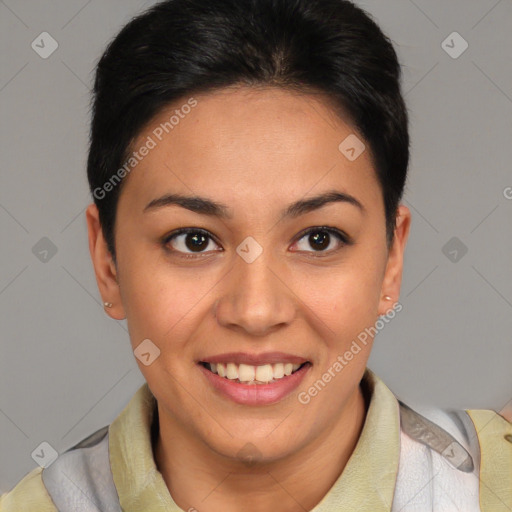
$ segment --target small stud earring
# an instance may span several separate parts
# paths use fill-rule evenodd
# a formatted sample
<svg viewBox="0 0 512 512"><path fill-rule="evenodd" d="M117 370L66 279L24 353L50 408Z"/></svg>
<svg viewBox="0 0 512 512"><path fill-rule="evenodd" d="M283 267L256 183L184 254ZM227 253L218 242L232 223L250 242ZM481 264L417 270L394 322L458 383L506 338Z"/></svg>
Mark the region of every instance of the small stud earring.
<svg viewBox="0 0 512 512"><path fill-rule="evenodd" d="M109 302L104 302L104 306L108 308L111 308L113 304Z"/></svg>
<svg viewBox="0 0 512 512"><path fill-rule="evenodd" d="M392 300L392 297L388 296L390 295L385 295L384 298L386 300Z"/></svg>

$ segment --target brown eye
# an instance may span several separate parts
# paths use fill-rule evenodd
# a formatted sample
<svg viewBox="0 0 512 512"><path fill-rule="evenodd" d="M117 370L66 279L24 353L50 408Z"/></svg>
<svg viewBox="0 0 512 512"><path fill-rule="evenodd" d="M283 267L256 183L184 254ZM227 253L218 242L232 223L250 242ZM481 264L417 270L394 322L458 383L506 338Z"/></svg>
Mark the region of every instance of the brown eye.
<svg viewBox="0 0 512 512"><path fill-rule="evenodd" d="M348 240L346 236L337 230L332 228L312 228L303 233L297 244L299 250L308 252L332 252L344 245L348 245ZM310 248L314 249L311 251ZM301 242L303 240L306 242Z"/></svg>
<svg viewBox="0 0 512 512"><path fill-rule="evenodd" d="M209 249L214 250L216 245L211 236L205 231L197 229L185 228L177 231L166 237L163 244L172 252L181 253L188 255L196 253L200 255Z"/></svg>
<svg viewBox="0 0 512 512"><path fill-rule="evenodd" d="M331 239L331 235L325 231L319 231L321 232L311 233L308 236L308 241L311 246L316 250L323 250L327 248L330 244Z"/></svg>

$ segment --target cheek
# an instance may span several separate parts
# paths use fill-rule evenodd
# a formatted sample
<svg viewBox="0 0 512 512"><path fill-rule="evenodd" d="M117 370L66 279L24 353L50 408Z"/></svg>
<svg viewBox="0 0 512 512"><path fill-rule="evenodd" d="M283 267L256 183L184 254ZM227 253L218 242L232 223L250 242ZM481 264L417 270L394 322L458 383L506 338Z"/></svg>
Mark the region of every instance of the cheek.
<svg viewBox="0 0 512 512"><path fill-rule="evenodd" d="M127 282L123 282L124 290L124 295L123 299L132 345L136 346L142 340L148 338L154 342L164 353L185 355L182 349L200 321L199 317L207 315L208 299L208 291L212 289L213 284L204 273L191 270L172 270L169 265L159 262L152 266L140 266L134 259L126 268Z"/></svg>
<svg viewBox="0 0 512 512"><path fill-rule="evenodd" d="M325 323L325 329L332 337L336 336L338 340L356 335L367 326L374 323L378 315L378 309L382 278L382 261L373 254L362 249L355 251L342 264L326 269L316 270L305 279L300 281L297 296Z"/></svg>

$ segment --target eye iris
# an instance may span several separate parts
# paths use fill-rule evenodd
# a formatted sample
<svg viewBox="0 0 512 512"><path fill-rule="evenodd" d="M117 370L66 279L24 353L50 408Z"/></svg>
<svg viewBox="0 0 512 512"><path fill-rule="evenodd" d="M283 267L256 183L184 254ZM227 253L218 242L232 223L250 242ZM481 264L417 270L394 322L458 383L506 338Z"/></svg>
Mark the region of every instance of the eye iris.
<svg viewBox="0 0 512 512"><path fill-rule="evenodd" d="M330 234L325 231L319 231L309 235L309 240L313 248L325 249L329 245L330 239Z"/></svg>
<svg viewBox="0 0 512 512"><path fill-rule="evenodd" d="M208 243L208 238L206 235L199 233L194 233L192 234L188 234L185 238L185 243L188 249L193 251L197 250L199 251L207 247Z"/></svg>

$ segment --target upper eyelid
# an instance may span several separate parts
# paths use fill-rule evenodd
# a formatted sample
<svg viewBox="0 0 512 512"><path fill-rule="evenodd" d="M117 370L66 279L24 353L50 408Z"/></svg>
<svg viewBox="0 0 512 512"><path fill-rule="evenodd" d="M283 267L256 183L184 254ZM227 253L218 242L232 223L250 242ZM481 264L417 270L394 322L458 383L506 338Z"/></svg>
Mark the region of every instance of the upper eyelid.
<svg viewBox="0 0 512 512"><path fill-rule="evenodd" d="M179 236L188 234L193 233L200 233L212 239L215 243L219 244L216 239L215 235L208 231L203 228L180 228L168 234L163 237L163 242L167 243L174 238Z"/></svg>

